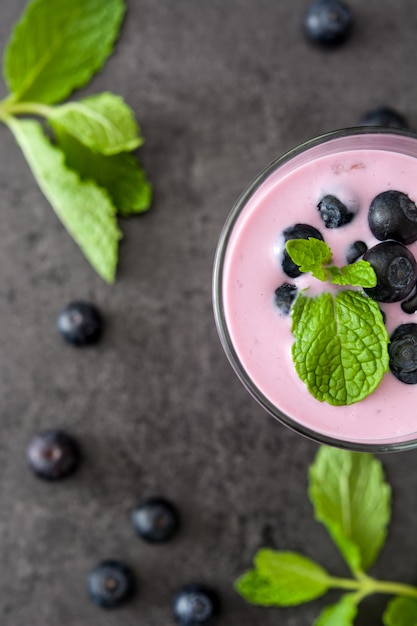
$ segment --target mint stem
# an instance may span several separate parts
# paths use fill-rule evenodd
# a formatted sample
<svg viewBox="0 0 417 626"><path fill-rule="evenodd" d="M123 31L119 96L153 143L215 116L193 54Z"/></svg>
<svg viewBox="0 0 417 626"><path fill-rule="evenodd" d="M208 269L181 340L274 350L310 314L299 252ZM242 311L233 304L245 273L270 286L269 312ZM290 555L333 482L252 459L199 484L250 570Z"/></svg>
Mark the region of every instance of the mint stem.
<svg viewBox="0 0 417 626"><path fill-rule="evenodd" d="M0 102L0 119L4 119L4 116L19 115L37 115L43 117L50 117L54 110L54 107L39 103L33 102L12 102L6 98L6 99Z"/></svg>
<svg viewBox="0 0 417 626"><path fill-rule="evenodd" d="M365 576L358 580L333 577L328 577L328 582L331 587L347 590L358 591L361 596L369 595L375 593L404 596L417 599L417 587L392 581L381 581Z"/></svg>

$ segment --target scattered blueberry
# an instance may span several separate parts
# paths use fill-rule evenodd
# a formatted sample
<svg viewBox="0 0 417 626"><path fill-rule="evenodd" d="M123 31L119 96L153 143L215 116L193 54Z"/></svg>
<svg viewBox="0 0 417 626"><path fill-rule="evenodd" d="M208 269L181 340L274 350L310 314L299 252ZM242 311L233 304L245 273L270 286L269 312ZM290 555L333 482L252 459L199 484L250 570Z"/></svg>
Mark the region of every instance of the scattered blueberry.
<svg viewBox="0 0 417 626"><path fill-rule="evenodd" d="M372 200L368 215L368 221L371 231L377 239L382 241L388 239L393 239L407 245L417 240L417 206L405 193L394 190L389 190L379 194Z"/></svg>
<svg viewBox="0 0 417 626"><path fill-rule="evenodd" d="M297 287L294 285L288 283L284 283L275 290L275 304L277 307L284 315L288 315L290 313L291 307L296 297L297 293Z"/></svg>
<svg viewBox="0 0 417 626"><path fill-rule="evenodd" d="M390 361L389 363L392 373L401 381L408 384L417 384L417 324L410 323L398 326L391 337L390 343L388 346Z"/></svg>
<svg viewBox="0 0 417 626"><path fill-rule="evenodd" d="M358 125L371 126L377 126L393 128L399 128L408 129L409 125L405 117L400 113L389 107L380 107L366 112L361 118Z"/></svg>
<svg viewBox="0 0 417 626"><path fill-rule="evenodd" d="M359 240L354 242L347 248L346 255L346 260L348 264L354 263L366 252L368 248L366 243Z"/></svg>
<svg viewBox="0 0 417 626"><path fill-rule="evenodd" d="M60 313L57 320L58 331L67 342L76 346L83 346L95 343L100 339L103 327L103 319L97 307L92 304L85 302L72 302L64 309Z"/></svg>
<svg viewBox="0 0 417 626"><path fill-rule="evenodd" d="M73 437L62 431L58 430L48 430L39 433L34 436L29 443L27 449L27 458L30 466L35 473L40 477L46 480L57 480L65 478L74 473L78 466L81 458L80 449L76 441Z"/></svg>
<svg viewBox="0 0 417 626"><path fill-rule="evenodd" d="M350 222L355 214L348 210L346 206L336 197L332 195L325 195L320 201L317 206L322 220L325 226L330 229L338 228Z"/></svg>
<svg viewBox="0 0 417 626"><path fill-rule="evenodd" d="M173 601L173 611L176 621L182 626L197 626L210 623L219 614L220 608L220 602L217 593L212 589L202 584L188 584L180 589L174 596Z"/></svg>
<svg viewBox="0 0 417 626"><path fill-rule="evenodd" d="M129 600L135 592L136 584L134 573L127 565L119 561L111 560L100 562L90 573L87 585L89 594L92 601L97 605L103 608L115 608L120 606Z"/></svg>
<svg viewBox="0 0 417 626"><path fill-rule="evenodd" d="M298 223L285 229L283 233L285 243L292 239L307 239L311 237L321 240L323 240L321 233L315 228L307 224ZM282 261L282 269L290 278L295 278L301 275L299 268L291 259L285 249L284 249Z"/></svg>
<svg viewBox="0 0 417 626"><path fill-rule="evenodd" d="M372 299L382 302L396 302L404 299L410 294L416 284L417 276L417 264L415 259L411 252L401 243L394 241L385 241L371 248L365 253L363 258L370 263L375 271L377 278L377 285L372 288L367 288L364 290Z"/></svg>
<svg viewBox="0 0 417 626"><path fill-rule="evenodd" d="M142 502L132 513L132 522L136 532L139 536L149 542L156 543L164 542L170 539L176 532L179 526L179 516L176 507L169 501L163 498L157 497L149 498Z"/></svg>
<svg viewBox="0 0 417 626"><path fill-rule="evenodd" d="M410 298L401 303L401 307L404 312L408 314L412 314L416 312L417 310L417 293L414 293Z"/></svg>
<svg viewBox="0 0 417 626"><path fill-rule="evenodd" d="M307 37L312 41L327 46L335 46L344 42L351 33L353 24L353 15L349 6L339 0L316 0L310 6L305 14L304 23L304 27Z"/></svg>

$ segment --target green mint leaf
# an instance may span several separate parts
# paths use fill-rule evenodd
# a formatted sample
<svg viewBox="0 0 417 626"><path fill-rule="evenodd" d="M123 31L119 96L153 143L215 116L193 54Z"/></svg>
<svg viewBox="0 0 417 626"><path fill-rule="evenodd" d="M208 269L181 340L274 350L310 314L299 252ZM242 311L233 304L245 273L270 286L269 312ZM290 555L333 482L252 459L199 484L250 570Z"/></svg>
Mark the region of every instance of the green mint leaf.
<svg viewBox="0 0 417 626"><path fill-rule="evenodd" d="M119 214L124 217L144 212L150 208L152 197L152 188L143 170L134 155L129 153L121 153L116 155L106 156L93 152L64 130L57 124L53 124L57 143L64 153L68 167L77 171L83 180L93 180L100 186L105 188L109 194Z"/></svg>
<svg viewBox="0 0 417 626"><path fill-rule="evenodd" d="M102 278L110 283L114 281L117 262L118 242L121 237L115 215L116 211L107 193L91 181L81 181L78 175L65 165L63 152L52 145L38 122L27 120L23 121L11 119L8 123L41 189L51 204L61 221L77 243L88 260Z"/></svg>
<svg viewBox="0 0 417 626"><path fill-rule="evenodd" d="M323 595L329 588L329 577L327 573L322 567L306 557L290 551L280 552L269 549L262 549L257 552L254 560L255 568L237 580L235 587L244 598L255 604L262 604L266 606L291 606L310 601Z"/></svg>
<svg viewBox="0 0 417 626"><path fill-rule="evenodd" d="M359 261L339 268L335 268L337 272L332 273L330 283L337 285L342 285L359 286L365 288L369 288L374 287L377 283L377 278L374 270L370 263L364 260ZM329 270L333 270L333 268L328 268Z"/></svg>
<svg viewBox="0 0 417 626"><path fill-rule="evenodd" d="M84 86L101 67L111 52L119 30L125 9L124 0L33 0L27 6L19 21L14 28L4 55L4 75L14 101L39 102L49 104L63 100L75 89Z"/></svg>
<svg viewBox="0 0 417 626"><path fill-rule="evenodd" d="M357 604L358 598L357 594L345 594L336 604L326 607L315 621L313 626L353 626L355 618L357 614Z"/></svg>
<svg viewBox="0 0 417 626"><path fill-rule="evenodd" d="M309 471L309 495L314 507L315 518L324 524L333 540L353 573L365 571L373 564L385 542L390 515L391 491L389 485L385 482L382 464L370 454L352 452L326 446L321 446Z"/></svg>
<svg viewBox="0 0 417 626"><path fill-rule="evenodd" d="M301 272L311 272L314 277L325 282L328 279L326 271L321 267L331 262L332 254L330 247L325 242L311 237L307 239L293 239L286 242L286 249L291 259L299 268Z"/></svg>
<svg viewBox="0 0 417 626"><path fill-rule="evenodd" d="M268 607L269 606L282 606L282 597L281 590L277 588L273 581L261 575L257 570L253 569L248 571L237 579L233 585L238 594L251 604Z"/></svg>
<svg viewBox="0 0 417 626"><path fill-rule="evenodd" d="M333 405L347 405L360 401L376 389L389 366L388 347L389 338L377 303L358 292L350 291L342 291L334 297L326 292L315 298L308 298L299 293L294 303L292 313L292 330L295 340L292 347L292 357L298 375L305 383L311 394L320 401L325 401Z"/></svg>
<svg viewBox="0 0 417 626"><path fill-rule="evenodd" d="M412 598L396 597L389 602L383 616L383 622L385 626L417 626L417 600Z"/></svg>
<svg viewBox="0 0 417 626"><path fill-rule="evenodd" d="M67 132L93 151L106 155L116 154L120 152L131 151L137 148L143 141L139 134L139 130L132 111L120 96L106 92L75 102L71 102L54 108L48 120L51 124L57 123Z"/></svg>

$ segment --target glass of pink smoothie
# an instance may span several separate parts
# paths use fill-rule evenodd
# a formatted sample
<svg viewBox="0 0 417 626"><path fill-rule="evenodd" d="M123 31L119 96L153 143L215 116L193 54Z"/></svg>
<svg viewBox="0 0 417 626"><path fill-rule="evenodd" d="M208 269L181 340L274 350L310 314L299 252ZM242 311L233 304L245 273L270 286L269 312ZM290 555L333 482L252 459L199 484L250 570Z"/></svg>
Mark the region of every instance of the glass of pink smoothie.
<svg viewBox="0 0 417 626"><path fill-rule="evenodd" d="M318 229L333 252L333 262L339 266L346 263L346 251L354 241L363 241L368 249L379 243L369 228L368 213L372 200L381 192L399 190L417 202L417 135L407 131L370 127L335 131L302 144L279 158L266 167L241 195L228 217L220 237L214 265L213 295L216 325L225 352L240 380L257 401L273 416L292 429L318 442L361 451L383 452L409 449L417 446L417 384L406 384L388 371L375 391L361 401L345 406L335 406L315 399L298 376L291 357L291 347L294 340L291 330L291 313L283 314L275 305L275 290L285 282L295 282L283 272L282 259L285 244L283 230L301 222ZM353 212L355 219L339 228L326 228L316 206L327 193L337 197ZM400 302L380 304L389 336L401 324L417 323L417 313L405 313ZM311 277L303 274L295 280L298 291L306 287L320 290L320 286L311 287ZM417 241L406 246L417 259Z"/></svg>

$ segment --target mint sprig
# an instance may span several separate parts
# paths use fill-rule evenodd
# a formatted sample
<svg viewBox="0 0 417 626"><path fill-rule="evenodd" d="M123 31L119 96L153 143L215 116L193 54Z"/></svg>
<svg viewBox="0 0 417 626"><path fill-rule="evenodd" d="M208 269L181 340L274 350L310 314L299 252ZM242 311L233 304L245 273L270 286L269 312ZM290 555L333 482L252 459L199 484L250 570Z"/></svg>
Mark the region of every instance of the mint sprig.
<svg viewBox="0 0 417 626"><path fill-rule="evenodd" d="M117 95L107 92L58 105L75 90L87 84L112 52L126 9L124 0L31 0L13 30L4 52L3 75L11 93L0 104L0 118L12 131L39 185L55 211L90 263L101 277L109 283L115 281L120 233L116 216L129 216L149 209L152 197L151 187L133 152L144 142L132 109ZM40 117L46 124L18 118L27 115Z"/></svg>
<svg viewBox="0 0 417 626"><path fill-rule="evenodd" d="M332 252L330 247L324 241L311 237L307 239L293 239L286 242L286 249L293 262L298 265L301 272L311 272L314 277L324 282L328 280L331 284L356 286L366 288L370 288L375 286L377 282L377 278L375 272L369 262L362 260L356 262L339 268L330 264L332 257Z"/></svg>
<svg viewBox="0 0 417 626"><path fill-rule="evenodd" d="M353 626L360 602L366 597L375 593L388 594L394 597L388 604L383 616L384 626L412 626L417 624L417 587L393 581L378 580L369 576L367 571L377 558L385 542L391 514L391 488L385 479L381 462L370 454L357 453L321 445L309 472L309 494L317 520L323 523L350 569L352 577L341 578L333 576L321 565L299 553L261 548L256 554L253 567L235 581L235 590L247 601L258 606L279 607L294 606L316 599L332 589L341 590L343 594L337 603L325 607L315 621L313 626Z"/></svg>
<svg viewBox="0 0 417 626"><path fill-rule="evenodd" d="M316 399L337 406L353 404L363 399L376 389L389 368L388 342L389 338L378 304L358 290L342 290L335 294L325 292L312 299L299 292L292 308L292 331L294 338L292 357L298 375ZM287 252L302 272L310 272L318 279L342 286L346 285L367 287L376 286L376 276L372 266L364 260L341 268L330 264L332 256L331 248L324 242L314 238L307 239L291 240L286 243Z"/></svg>

